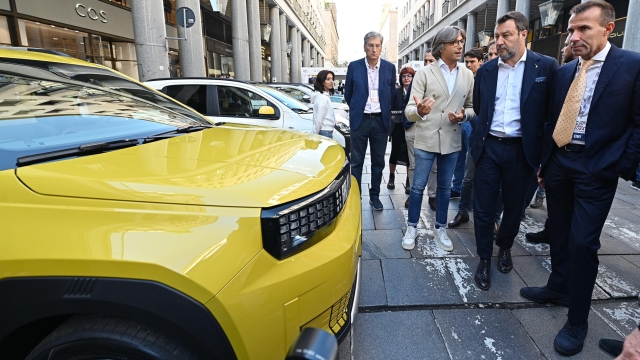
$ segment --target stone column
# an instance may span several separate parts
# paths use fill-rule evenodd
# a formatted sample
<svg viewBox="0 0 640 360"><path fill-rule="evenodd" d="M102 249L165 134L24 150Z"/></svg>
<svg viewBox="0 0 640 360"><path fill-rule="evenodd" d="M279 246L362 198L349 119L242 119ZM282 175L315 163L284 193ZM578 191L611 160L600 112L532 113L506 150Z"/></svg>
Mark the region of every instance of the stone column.
<svg viewBox="0 0 640 360"><path fill-rule="evenodd" d="M309 40L305 38L302 42L302 53L303 51L302 60L302 66L305 67L309 67L310 65L310 55L311 57L310 50L310 44Z"/></svg>
<svg viewBox="0 0 640 360"><path fill-rule="evenodd" d="M292 45L290 56L290 81L294 83L300 82L300 47L298 41L299 33L296 27L292 26L290 29L290 38Z"/></svg>
<svg viewBox="0 0 640 360"><path fill-rule="evenodd" d="M288 71L289 65L288 67L289 62L287 54L287 32L288 30L286 22L286 15L283 13L279 15L280 27L280 34L277 36L280 36L281 50L281 80L278 81L289 82L289 78Z"/></svg>
<svg viewBox="0 0 640 360"><path fill-rule="evenodd" d="M498 0L497 7L496 23L497 23L497 19L509 11L510 0Z"/></svg>
<svg viewBox="0 0 640 360"><path fill-rule="evenodd" d="M636 0L630 0L627 15L626 26L624 30L625 34L623 41L623 48L629 50L640 52L640 2ZM618 32L623 29L617 29Z"/></svg>
<svg viewBox="0 0 640 360"><path fill-rule="evenodd" d="M170 77L168 56L168 50L166 42L166 30L164 22L164 12L162 0L150 0L148 1L133 1L131 7L139 80L144 81L156 78L166 78Z"/></svg>
<svg viewBox="0 0 640 360"><path fill-rule="evenodd" d="M515 11L517 11L522 13L528 18L526 19L530 19L530 10L531 0L516 0L516 4Z"/></svg>
<svg viewBox="0 0 640 360"><path fill-rule="evenodd" d="M296 43L297 41L297 46L298 52L297 50L298 55L297 68L297 74L296 74L298 81L297 80L298 83L302 81L301 75L302 61L302 55L303 51L302 46L302 34L300 30L296 28L297 32L297 38Z"/></svg>
<svg viewBox="0 0 640 360"><path fill-rule="evenodd" d="M459 18L457 25L460 29L465 30L466 28L466 24L465 20L461 18L460 20Z"/></svg>
<svg viewBox="0 0 640 360"><path fill-rule="evenodd" d="M271 56L271 79L267 79L268 83L274 81L279 82L283 81L282 72L282 61L280 21L279 8L277 7L270 7L270 25L272 26L270 40Z"/></svg>
<svg viewBox="0 0 640 360"><path fill-rule="evenodd" d="M250 80L254 81L263 81L262 70L261 41L260 20L260 7L259 0L246 0L247 8L248 37L249 45Z"/></svg>
<svg viewBox="0 0 640 360"><path fill-rule="evenodd" d="M474 47L477 40L476 27L477 13L467 13L466 35L465 52L469 50Z"/></svg>
<svg viewBox="0 0 640 360"><path fill-rule="evenodd" d="M234 65L235 79L244 80L250 80L249 42L248 37L247 17L246 0L231 0L231 14L233 57Z"/></svg>
<svg viewBox="0 0 640 360"><path fill-rule="evenodd" d="M188 28L178 25L177 32L179 38L185 38L188 40L179 40L179 59L181 67L181 73L183 77L206 77L205 69L203 37L202 32L200 4L199 0L177 0L176 5L177 9L184 7L191 9L195 15L195 20L192 26Z"/></svg>

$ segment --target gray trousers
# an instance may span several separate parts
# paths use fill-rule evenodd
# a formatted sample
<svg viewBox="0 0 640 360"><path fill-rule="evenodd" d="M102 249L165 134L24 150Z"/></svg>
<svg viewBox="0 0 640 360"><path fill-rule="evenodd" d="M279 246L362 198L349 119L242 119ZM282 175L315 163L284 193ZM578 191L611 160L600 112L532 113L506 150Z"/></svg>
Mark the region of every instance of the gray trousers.
<svg viewBox="0 0 640 360"><path fill-rule="evenodd" d="M414 148L415 136L416 130L416 126L414 125L410 128L405 130L405 136L407 144L408 153L410 166L409 166L407 175L409 180L409 184L411 188L413 183L414 169L415 165ZM429 198L436 198L437 178L437 162L435 159L428 179L427 186L427 194Z"/></svg>

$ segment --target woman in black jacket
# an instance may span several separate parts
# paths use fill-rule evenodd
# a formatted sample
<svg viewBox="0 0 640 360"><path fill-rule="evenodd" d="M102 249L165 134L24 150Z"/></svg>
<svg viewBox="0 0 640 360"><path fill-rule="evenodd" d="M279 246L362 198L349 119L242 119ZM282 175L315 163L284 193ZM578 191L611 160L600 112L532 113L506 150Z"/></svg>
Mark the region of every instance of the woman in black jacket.
<svg viewBox="0 0 640 360"><path fill-rule="evenodd" d="M409 167L409 160L405 137L405 130L403 122L395 123L392 121L389 125L389 132L391 139L392 146L389 161L389 167L390 173L387 185L387 189L395 189L395 175L396 165L403 165ZM401 119L404 119L404 112L406 104L404 100L414 76L416 72L410 67L401 68L400 75L400 79L401 87L396 88L394 95L392 106L392 111L402 111Z"/></svg>

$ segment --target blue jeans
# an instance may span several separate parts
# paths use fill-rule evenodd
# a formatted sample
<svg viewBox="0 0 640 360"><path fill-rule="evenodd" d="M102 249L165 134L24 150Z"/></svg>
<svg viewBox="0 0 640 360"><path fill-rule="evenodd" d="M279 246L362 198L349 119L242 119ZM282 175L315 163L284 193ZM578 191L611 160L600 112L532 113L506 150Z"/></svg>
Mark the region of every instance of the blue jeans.
<svg viewBox="0 0 640 360"><path fill-rule="evenodd" d="M424 151L419 149L414 149L415 163L414 177L409 198L408 223L409 226L416 226L419 220L424 190L427 184L431 168L436 158L438 164L436 202L436 225L442 227L446 227L447 221L447 215L451 189L450 185L454 169L458 155L458 152L451 153L446 155Z"/></svg>
<svg viewBox="0 0 640 360"><path fill-rule="evenodd" d="M319 135L327 137L332 139L333 137L333 131L329 130L320 130L319 133Z"/></svg>
<svg viewBox="0 0 640 360"><path fill-rule="evenodd" d="M452 191L460 192L463 185L463 181L465 174L466 154L467 156L468 149L470 149L469 142L472 130L471 126L469 122L465 122L461 124L462 138L462 147L458 155L453 175L452 187Z"/></svg>
<svg viewBox="0 0 640 360"><path fill-rule="evenodd" d="M385 165L385 153L387 144L388 135L381 115L371 116L365 113L362 120L357 129L351 129L350 137L351 139L351 156L350 158L352 174L355 178L361 191L361 195L365 193L361 185L362 172L368 143L369 143L371 159L371 182L369 192L371 198L379 198L382 175Z"/></svg>

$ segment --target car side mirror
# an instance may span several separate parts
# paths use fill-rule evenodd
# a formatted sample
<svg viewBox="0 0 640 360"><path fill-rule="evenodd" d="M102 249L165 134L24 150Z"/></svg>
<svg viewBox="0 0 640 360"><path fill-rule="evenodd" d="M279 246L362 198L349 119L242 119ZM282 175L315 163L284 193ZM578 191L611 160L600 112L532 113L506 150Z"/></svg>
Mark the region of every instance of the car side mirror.
<svg viewBox="0 0 640 360"><path fill-rule="evenodd" d="M268 116L271 115L275 115L275 111L273 107L269 106L261 106L259 109L259 115L264 115Z"/></svg>
<svg viewBox="0 0 640 360"><path fill-rule="evenodd" d="M312 102L310 101L310 97L308 95L304 95L302 98L302 102L303 101L307 103L308 103Z"/></svg>
<svg viewBox="0 0 640 360"><path fill-rule="evenodd" d="M320 359L333 360L337 360L338 354L338 344L334 335L322 329L316 328L305 328L299 335L287 354L286 360L315 360Z"/></svg>

